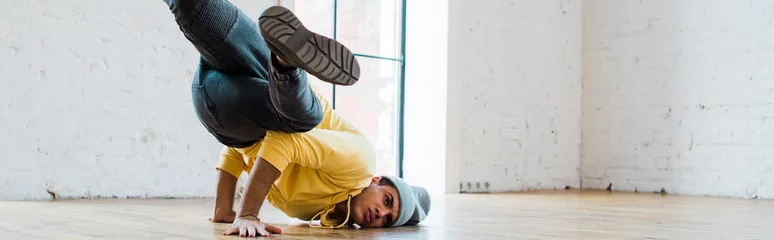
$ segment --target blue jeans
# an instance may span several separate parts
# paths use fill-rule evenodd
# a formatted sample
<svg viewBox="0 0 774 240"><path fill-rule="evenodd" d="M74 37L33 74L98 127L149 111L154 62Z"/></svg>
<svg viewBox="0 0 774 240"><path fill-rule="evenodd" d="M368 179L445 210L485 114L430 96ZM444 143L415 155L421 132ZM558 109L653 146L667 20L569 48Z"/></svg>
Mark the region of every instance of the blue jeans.
<svg viewBox="0 0 774 240"><path fill-rule="evenodd" d="M307 81L306 72L300 68L278 69L276 61L260 33L257 24L234 5L226 0L164 0L168 5L182 33L191 42L201 55L199 66L192 83L192 99L195 112L201 123L222 144L232 147L247 147L262 139L268 130L288 132L303 132L311 130L321 122L323 115L321 104Z"/></svg>

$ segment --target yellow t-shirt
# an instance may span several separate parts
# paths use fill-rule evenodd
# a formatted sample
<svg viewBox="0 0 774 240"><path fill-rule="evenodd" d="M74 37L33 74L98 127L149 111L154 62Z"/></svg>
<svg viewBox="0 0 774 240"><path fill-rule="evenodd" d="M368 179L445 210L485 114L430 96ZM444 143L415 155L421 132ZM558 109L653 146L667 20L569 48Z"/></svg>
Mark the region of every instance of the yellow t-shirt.
<svg viewBox="0 0 774 240"><path fill-rule="evenodd" d="M257 158L261 157L278 169L282 173L268 193L267 200L290 217L311 221L316 214L331 210L336 203L348 200L349 195L355 196L368 186L374 174L375 164L375 156L372 146L365 136L333 111L327 100L318 94L324 113L323 121L314 129L303 133L288 133L273 131L268 131L265 138L252 146L245 148L224 147L217 168L239 177L243 170L249 174ZM340 221L344 219L333 220L325 219L327 212L321 216L323 225L339 224L331 221Z"/></svg>

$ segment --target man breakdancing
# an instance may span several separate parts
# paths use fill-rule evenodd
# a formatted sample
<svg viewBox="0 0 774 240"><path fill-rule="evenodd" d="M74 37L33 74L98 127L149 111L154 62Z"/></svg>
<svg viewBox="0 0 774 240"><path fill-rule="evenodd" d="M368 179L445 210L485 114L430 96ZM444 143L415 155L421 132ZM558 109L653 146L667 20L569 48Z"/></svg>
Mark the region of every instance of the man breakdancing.
<svg viewBox="0 0 774 240"><path fill-rule="evenodd" d="M260 222L259 212L264 199L290 217L311 221L320 220L320 227L335 228L356 224L365 227L391 227L417 224L425 218L430 208L430 197L424 188L409 185L400 178L392 176L374 176L375 156L371 145L364 135L335 112L326 100L314 91L308 83L305 72L331 84L352 85L358 81L360 71L358 62L349 50L339 42L307 30L290 10L277 6L268 8L262 13L257 24L234 5L226 0L164 0L173 14L176 22L185 37L191 42L201 55L200 64L192 82L192 99L197 117L204 126L224 147L217 165L219 177L212 221L232 223L232 227L223 233L245 236L266 236L270 233L281 233L282 229ZM238 178L244 170L249 175L238 212L233 211L234 194Z"/></svg>

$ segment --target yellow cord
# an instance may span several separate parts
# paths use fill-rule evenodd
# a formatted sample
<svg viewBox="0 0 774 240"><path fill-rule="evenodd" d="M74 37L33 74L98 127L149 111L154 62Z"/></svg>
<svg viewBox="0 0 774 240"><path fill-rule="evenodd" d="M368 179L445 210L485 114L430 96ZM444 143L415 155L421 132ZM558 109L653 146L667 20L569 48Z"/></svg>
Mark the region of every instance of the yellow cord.
<svg viewBox="0 0 774 240"><path fill-rule="evenodd" d="M336 226L323 226L322 227L323 221L322 216L319 215L322 214L326 216L335 209L335 205L332 207L326 210L317 213L309 222L309 226L315 228L330 228L328 229L336 228L340 228L347 224L348 221L350 216L350 205L352 197L352 195L348 195L347 206L347 210L346 219L340 224ZM320 216L320 224L321 226L315 226L311 223L319 216Z"/></svg>

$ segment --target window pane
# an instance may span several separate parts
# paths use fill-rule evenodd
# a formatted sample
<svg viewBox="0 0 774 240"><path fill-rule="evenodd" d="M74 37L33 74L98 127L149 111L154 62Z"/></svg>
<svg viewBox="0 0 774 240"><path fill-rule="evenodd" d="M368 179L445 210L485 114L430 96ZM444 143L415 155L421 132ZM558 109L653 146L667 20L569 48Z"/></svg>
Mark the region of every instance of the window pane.
<svg viewBox="0 0 774 240"><path fill-rule="evenodd" d="M355 53L371 55L392 58L399 58L401 23L401 9L399 0L338 0L337 26L337 39L344 44Z"/></svg>
<svg viewBox="0 0 774 240"><path fill-rule="evenodd" d="M333 38L334 14L334 0L293 0L295 1L293 13L301 20L306 28L319 34Z"/></svg>
<svg viewBox="0 0 774 240"><path fill-rule="evenodd" d="M397 102L397 92L400 63L392 61L358 57L357 59L361 67L361 79L353 86L336 86L336 109L345 119L353 124L367 136L374 148L377 158L377 174L384 174L393 175L397 174L396 168Z"/></svg>
<svg viewBox="0 0 774 240"><path fill-rule="evenodd" d="M295 0L294 8L293 12L303 23L306 28L317 33L333 38L334 14L334 0ZM308 74L309 83L317 87L319 93L329 100L333 99L332 92L333 92L331 84L321 81L315 77Z"/></svg>

